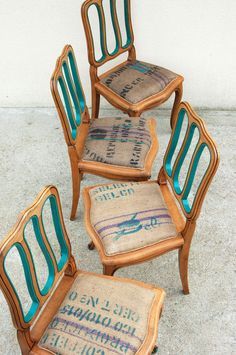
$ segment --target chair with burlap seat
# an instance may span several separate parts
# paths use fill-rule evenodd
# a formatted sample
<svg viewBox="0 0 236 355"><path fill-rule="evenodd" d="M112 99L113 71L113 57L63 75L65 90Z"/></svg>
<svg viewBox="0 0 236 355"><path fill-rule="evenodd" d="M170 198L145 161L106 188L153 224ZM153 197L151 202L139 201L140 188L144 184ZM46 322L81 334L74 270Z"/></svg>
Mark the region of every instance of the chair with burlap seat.
<svg viewBox="0 0 236 355"><path fill-rule="evenodd" d="M131 4L130 0L109 0L105 2L101 0L85 0L81 9L87 43L90 72L92 95L92 117L95 118L99 115L100 99L101 94L112 105L126 113L132 117L139 117L143 112L160 105L169 99L172 94L175 93L175 99L172 110L171 119L171 125L172 127L177 113L177 109L182 97L182 84L184 79L182 76L162 67L152 64L137 60L131 18ZM110 62L117 57L128 52L128 56L127 60L102 74L98 73L105 63Z"/></svg>
<svg viewBox="0 0 236 355"><path fill-rule="evenodd" d="M89 245L91 250L95 245L99 253L104 269L104 274L111 275L119 268L146 261L175 249L179 250L179 268L184 294L189 293L188 278L188 261L191 242L203 201L210 183L217 169L219 160L216 146L207 131L203 122L193 111L187 103L182 103L179 108L178 118L175 124L157 181L117 183L84 188L85 214L85 221L87 229L92 241Z"/></svg>
<svg viewBox="0 0 236 355"><path fill-rule="evenodd" d="M58 354L62 355L85 354L151 354L156 345L158 326L165 294L162 289L136 281L120 278L115 278L77 270L74 258L71 253L71 247L64 224L58 191L54 186L49 186L42 191L32 205L22 213L15 226L6 238L0 245L0 287L8 303L20 346L23 355L35 355ZM32 225L32 229L27 228Z"/></svg>
<svg viewBox="0 0 236 355"><path fill-rule="evenodd" d="M152 165L158 149L158 143L156 133L156 126L155 119L121 117L100 118L95 120L90 120L88 109L86 105L85 98L81 83L73 50L71 46L67 44L58 60L53 74L51 80L51 89L53 97L62 125L70 159L72 176L73 200L72 198L71 220L75 218L77 208L80 194L80 186L82 175L86 173L90 174L99 175L110 179L121 180L144 181L149 179L151 175Z"/></svg>

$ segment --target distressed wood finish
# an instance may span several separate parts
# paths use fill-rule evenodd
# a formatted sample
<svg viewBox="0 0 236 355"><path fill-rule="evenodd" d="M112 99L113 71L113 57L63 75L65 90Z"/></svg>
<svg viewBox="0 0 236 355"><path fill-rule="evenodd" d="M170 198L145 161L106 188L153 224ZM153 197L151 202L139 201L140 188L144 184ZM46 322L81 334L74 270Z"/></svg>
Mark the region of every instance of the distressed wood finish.
<svg viewBox="0 0 236 355"><path fill-rule="evenodd" d="M130 117L139 117L143 112L160 105L169 99L169 97L175 92L175 98L171 115L171 126L173 126L176 116L178 107L182 99L183 87L182 85L184 78L180 75L168 85L162 91L143 100L136 104L133 105L101 83L101 79L105 77L115 69L136 60L136 52L134 44L134 36L131 18L131 0L124 0L125 20L125 24L127 40L126 44L122 45L121 32L121 25L117 16L117 12L116 7L118 4L116 0L110 0L110 8L114 33L116 41L116 49L110 54L107 47L106 22L102 0L87 0L82 4L81 12L87 44L88 54L88 58L90 65L91 88L92 96L92 118L97 118L99 114L100 100L100 95L104 96L109 103L120 110L127 113ZM96 60L95 49L93 34L88 14L90 7L95 6L98 12L100 32L100 44L102 55L102 57ZM128 59L124 62L114 68L99 76L98 69L107 62L126 52L128 53Z"/></svg>
<svg viewBox="0 0 236 355"><path fill-rule="evenodd" d="M73 196L71 214L71 220L75 219L80 193L80 185L82 177L85 173L102 176L109 179L122 180L134 180L139 181L150 179L152 166L158 149L158 143L156 133L156 126L155 119L150 119L149 122L152 145L146 158L145 165L143 169L119 166L96 162L83 160L82 157L86 138L88 134L90 122L90 118L82 86L80 80L73 49L70 45L66 45L60 57L58 58L54 72L51 79L51 91L62 126L70 160L72 177L72 186ZM59 91L59 84L65 91L64 95L67 97L67 106L63 104L62 98ZM66 76L65 68L69 68L73 64L74 73L68 70L67 77ZM73 104L75 107L76 114L73 113ZM69 66L69 60L72 63ZM70 83L67 87L66 83Z"/></svg>
<svg viewBox="0 0 236 355"><path fill-rule="evenodd" d="M71 253L71 248L63 219L60 201L57 189L53 186L48 186L40 193L33 204L21 214L15 226L0 245L0 286L6 299L10 309L13 322L17 332L18 341L23 355L50 354L54 354L53 352L38 346L38 343L49 324L58 310L71 286L78 275L94 274L77 270L76 264L74 258ZM53 264L53 281L45 296L41 293L38 285L38 281L31 252L24 239L24 229L29 220L36 217L38 220L43 244L47 251ZM12 286L4 264L7 253L15 246L22 250L21 259L24 266L26 286L33 289L37 298L38 306L30 318L26 320L22 310L20 302L17 295L17 290ZM45 203L48 198L53 198L57 207L57 222L61 227L61 242L64 243L67 251L66 258L62 267L58 271L58 265L46 235L42 222L42 209ZM147 335L142 345L136 354L150 354L155 347L155 343L158 331L158 323L161 313L165 294L163 290L147 284L132 280L117 278L113 278L114 282L132 283L154 291L155 294L148 321L148 328ZM95 275L100 278L110 278L107 276Z"/></svg>
<svg viewBox="0 0 236 355"><path fill-rule="evenodd" d="M176 249L179 251L179 268L184 294L189 294L188 275L188 261L190 248L192 239L196 226L196 222L201 210L201 207L210 184L216 172L219 162L219 157L216 146L206 129L202 119L196 115L188 103L181 103L178 110L178 118L175 123L169 143L164 157L163 166L160 170L157 181L160 187L162 195L166 203L170 215L178 233L176 237L172 238L133 251L125 252L111 256L106 255L103 245L90 220L91 202L89 191L94 187L86 187L83 192L85 205L85 220L86 228L92 240L89 246L91 250L95 246L99 253L104 270L104 274L113 275L116 270L122 267L144 262ZM199 130L199 140L191 158L190 164L183 189L180 194L176 189L176 183L175 174L179 164L186 153L185 149L188 144L192 126ZM201 150L203 145L209 149L211 159L207 169L197 189L194 200L190 210L188 208L186 191L189 190L189 184L193 183L196 171L195 167L195 163L198 158L198 154ZM182 119L182 114L187 114L188 120L188 128L175 162L172 171L168 171L170 153L173 157L172 143L177 144L179 139L176 135ZM148 181L143 184L148 184L153 182Z"/></svg>

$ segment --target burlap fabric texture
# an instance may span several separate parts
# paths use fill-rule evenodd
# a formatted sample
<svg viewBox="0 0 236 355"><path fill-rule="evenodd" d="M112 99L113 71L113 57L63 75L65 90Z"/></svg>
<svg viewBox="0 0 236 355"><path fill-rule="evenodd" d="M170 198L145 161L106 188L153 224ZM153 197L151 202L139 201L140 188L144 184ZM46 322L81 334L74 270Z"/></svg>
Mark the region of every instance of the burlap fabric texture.
<svg viewBox="0 0 236 355"><path fill-rule="evenodd" d="M132 104L136 104L140 102L149 97L159 93L164 90L169 83L177 78L178 75L167 69L149 63L138 61L133 61L115 70L106 77L102 78L101 82L107 87L114 92L127 101Z"/></svg>
<svg viewBox="0 0 236 355"><path fill-rule="evenodd" d="M41 339L39 347L50 350L57 354L63 355L88 354L98 354L102 355L113 354L135 354L144 341L147 329L150 312L155 296L155 292L151 289L147 289L137 285L112 279L106 279L90 274L80 274L76 279L66 298Z"/></svg>
<svg viewBox="0 0 236 355"><path fill-rule="evenodd" d="M178 235L161 193L159 185L155 182L146 183L138 182L133 182L129 183L115 183L90 189L91 206L90 215L90 221L101 241L106 255L114 255L139 249L159 242L174 237Z"/></svg>
<svg viewBox="0 0 236 355"><path fill-rule="evenodd" d="M91 124L85 146L83 156L83 160L100 162L112 165L134 168L143 168L144 166L146 157L150 149L152 143L150 134L150 130L148 120L144 118L127 118L129 117L117 118L101 118L94 120Z"/></svg>

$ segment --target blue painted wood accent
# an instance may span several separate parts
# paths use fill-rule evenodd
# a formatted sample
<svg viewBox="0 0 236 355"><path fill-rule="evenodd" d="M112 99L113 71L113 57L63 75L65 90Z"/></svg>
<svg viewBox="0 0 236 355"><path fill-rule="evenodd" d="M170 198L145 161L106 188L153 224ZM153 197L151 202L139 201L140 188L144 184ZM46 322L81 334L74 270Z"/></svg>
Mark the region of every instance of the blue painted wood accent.
<svg viewBox="0 0 236 355"><path fill-rule="evenodd" d="M197 126L194 124L192 124L187 133L188 134L187 139L185 142L184 148L182 153L178 161L174 172L173 173L173 180L174 186L176 193L180 195L182 193L182 189L180 188L179 181L179 177L180 171L182 167L184 161L189 149L196 129L198 130Z"/></svg>
<svg viewBox="0 0 236 355"><path fill-rule="evenodd" d="M188 200L188 199L191 189L193 185L197 170L200 159L203 153L204 149L208 149L210 155L210 151L206 143L202 143L204 144L201 144L195 155L191 171L190 170L189 178L187 181L186 188L185 186L184 192L182 198L182 202L185 209L187 213L190 213L194 204L195 198L191 207ZM207 168L203 177L198 187L197 191L198 191L207 172L208 168ZM209 168L210 163L210 161L208 166Z"/></svg>
<svg viewBox="0 0 236 355"><path fill-rule="evenodd" d="M62 92L64 104L66 111L68 120L70 125L71 131L71 135L74 140L76 139L77 133L77 126L75 121L74 116L72 109L71 100L68 94L68 91L67 91L65 79L61 76L58 80Z"/></svg>
<svg viewBox="0 0 236 355"><path fill-rule="evenodd" d="M53 262L47 249L44 243L40 229L39 225L39 221L37 216L33 216L31 219L26 225L24 229L24 238L25 242L27 245L30 252L34 267L35 271L36 278L39 290L42 295L47 295L53 285L55 278L55 273L54 269ZM35 235L39 246L44 256L48 269L48 278L43 288L41 289L40 290L39 283L37 277L36 267L35 265L34 258L29 245L26 238L25 231L27 225L32 219L32 221Z"/></svg>
<svg viewBox="0 0 236 355"><path fill-rule="evenodd" d="M39 301L36 295L29 266L29 263L25 252L24 249L20 243L14 243L5 256L3 265L4 271L11 285L18 300L22 314L23 318L26 323L30 322L32 318L33 318L37 311L39 306ZM14 247L16 247L19 253L24 271L24 274L28 291L32 302L31 306L27 314L24 314L22 304L17 291L11 279L8 274L5 264L6 259L8 254L12 249Z"/></svg>
<svg viewBox="0 0 236 355"><path fill-rule="evenodd" d="M171 164L173 156L175 152L176 148L178 144L179 139L182 128L183 122L186 112L184 109L181 109L178 116L177 121L174 132L172 138L171 144L166 157L165 159L164 166L166 172L169 177L173 176L172 175L172 171Z"/></svg>
<svg viewBox="0 0 236 355"><path fill-rule="evenodd" d="M69 258L69 251L66 243L65 238L62 227L57 202L55 196L51 195L49 198L52 214L55 229L57 238L61 248L61 258L58 263L58 272L59 270L60 272L67 262Z"/></svg>
<svg viewBox="0 0 236 355"><path fill-rule="evenodd" d="M199 147L200 135L198 126L193 122L186 132L185 137L180 148L183 148L181 155L178 155L176 159L177 159L175 166L173 163L173 169L171 166L172 160L177 147L183 125L184 117L188 117L187 111L183 107L179 112L177 120L176 125L173 132L169 149L164 160L164 168L166 173L172 181L173 187L176 194L180 196L183 208L188 213L190 213L194 205L196 195L203 181L209 167L210 162L200 183L191 206L188 198L192 188L200 159L204 150L204 149L208 149L210 154L210 149L206 143L202 143ZM192 155L191 160L193 159L192 167L189 166L188 177L186 180L183 188L180 187L179 182L179 175L185 159L190 147L194 134L197 129L199 133L199 139L195 149Z"/></svg>
<svg viewBox="0 0 236 355"><path fill-rule="evenodd" d="M127 37L127 41L125 45L121 47L123 48L127 48L131 43L131 35L130 20L129 22L130 16L128 2L128 0L124 0L125 17L125 24Z"/></svg>
<svg viewBox="0 0 236 355"><path fill-rule="evenodd" d="M86 102L83 91L77 67L73 54L70 51L68 55L68 56L72 74L76 91L77 97L79 101L80 105L81 112L83 113L85 109L86 105Z"/></svg>

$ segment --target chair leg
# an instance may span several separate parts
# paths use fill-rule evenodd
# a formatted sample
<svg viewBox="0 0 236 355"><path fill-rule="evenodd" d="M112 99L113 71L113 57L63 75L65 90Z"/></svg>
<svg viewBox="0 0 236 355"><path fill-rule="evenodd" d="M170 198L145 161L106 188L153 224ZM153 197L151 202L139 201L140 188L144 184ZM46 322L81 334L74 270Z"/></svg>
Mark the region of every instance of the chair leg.
<svg viewBox="0 0 236 355"><path fill-rule="evenodd" d="M182 282L183 292L185 295L189 294L188 274L188 267L189 251L189 247L187 247L183 246L180 250L179 248L179 269L181 281Z"/></svg>
<svg viewBox="0 0 236 355"><path fill-rule="evenodd" d="M72 221L75 219L78 205L80 194L80 187L82 175L79 171L77 166L77 169L73 169L72 172L72 194L73 192L72 201L72 206L70 220Z"/></svg>
<svg viewBox="0 0 236 355"><path fill-rule="evenodd" d="M70 146L69 145L68 149L70 160L71 167L72 181L72 206L70 220L74 220L75 218L76 213L79 200L80 192L80 187L81 181L83 174L78 168L78 158L77 153L74 147Z"/></svg>
<svg viewBox="0 0 236 355"><path fill-rule="evenodd" d="M182 99L183 91L183 86L181 83L180 86L176 89L175 94L175 98L174 103L172 109L171 115L171 119L170 123L172 129L173 127L177 117L178 109L180 103Z"/></svg>
<svg viewBox="0 0 236 355"><path fill-rule="evenodd" d="M96 90L95 88L92 88L92 119L98 118L99 114L100 104L100 95Z"/></svg>
<svg viewBox="0 0 236 355"><path fill-rule="evenodd" d="M90 250L94 250L95 248L95 246L92 240L88 245L88 249Z"/></svg>
<svg viewBox="0 0 236 355"><path fill-rule="evenodd" d="M116 270L117 270L114 266L108 265L103 265L103 274L109 276L113 276Z"/></svg>

